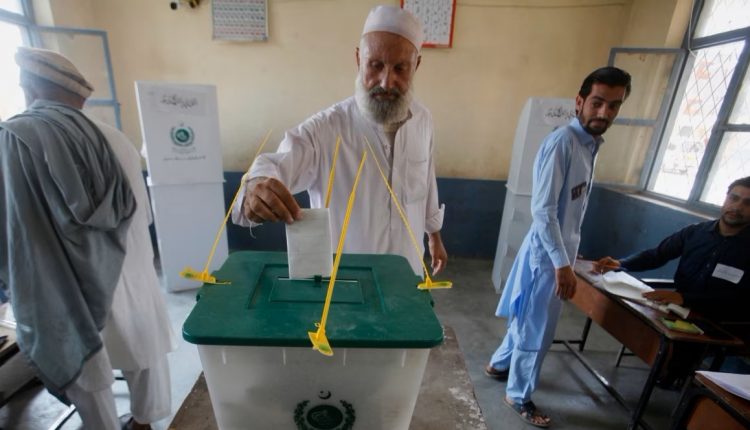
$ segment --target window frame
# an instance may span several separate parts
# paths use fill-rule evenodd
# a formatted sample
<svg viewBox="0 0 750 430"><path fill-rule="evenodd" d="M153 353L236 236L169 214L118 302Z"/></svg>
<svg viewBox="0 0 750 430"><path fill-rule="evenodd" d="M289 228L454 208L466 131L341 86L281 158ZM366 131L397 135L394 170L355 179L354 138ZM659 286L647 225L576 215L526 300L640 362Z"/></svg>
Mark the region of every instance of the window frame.
<svg viewBox="0 0 750 430"><path fill-rule="evenodd" d="M100 30L66 27L52 26L40 26L34 25L32 28L32 36L33 46L42 46L40 34L44 32L50 33L79 34L100 37L107 67L109 92L111 96L110 98L87 98L84 108L88 106L105 106L112 107L114 114L117 129L122 130L121 119L121 108L117 98L116 88L114 82L114 77L109 46L108 37L106 31Z"/></svg>
<svg viewBox="0 0 750 430"><path fill-rule="evenodd" d="M646 190L649 176L653 166L658 157L658 151L664 122L668 121L672 102L678 89L679 77L682 71L686 57L685 49L679 48L656 48L634 47L616 47L611 49L608 61L608 66L616 66L617 53L628 54L674 54L676 58L671 71L666 91L660 105L656 119L617 117L612 124L628 126L652 127L653 131L644 160L644 164L637 185L620 185L625 189Z"/></svg>
<svg viewBox="0 0 750 430"><path fill-rule="evenodd" d="M23 12L22 14L11 12L4 9L0 9L0 21L19 26L23 30L22 35L24 43L31 45L33 38L31 28L35 26L35 22L33 18L33 9L31 0L20 0Z"/></svg>
<svg viewBox="0 0 750 430"><path fill-rule="evenodd" d="M22 30L22 36L23 42L26 46L37 47L42 46L41 32L55 33L82 34L101 37L108 75L110 98L91 98L86 101L86 106L103 106L112 107L114 114L115 124L118 129L122 130L121 115L121 107L117 96L107 32L102 30L52 26L41 26L36 24L31 0L20 0L23 12L24 13L20 14L0 9L0 21L19 26Z"/></svg>
<svg viewBox="0 0 750 430"><path fill-rule="evenodd" d="M707 183L713 165L726 132L750 132L750 124L729 124L729 117L737 99L750 62L750 26L699 38L694 38L697 23L705 4L705 0L697 0L692 11L688 29L683 40L682 49L685 54L676 76L670 100L664 100L669 105L666 113L657 126L657 132L647 155L641 180L641 191L644 195L689 209L716 215L719 210L719 206L700 200ZM651 190L656 179L664 146L668 144L665 140L665 135L671 131L667 129L674 110L679 108L678 104L688 80L687 69L691 65L689 53L693 50L706 48L744 40L744 45L728 84L725 96L713 125L690 192L686 200L655 192Z"/></svg>

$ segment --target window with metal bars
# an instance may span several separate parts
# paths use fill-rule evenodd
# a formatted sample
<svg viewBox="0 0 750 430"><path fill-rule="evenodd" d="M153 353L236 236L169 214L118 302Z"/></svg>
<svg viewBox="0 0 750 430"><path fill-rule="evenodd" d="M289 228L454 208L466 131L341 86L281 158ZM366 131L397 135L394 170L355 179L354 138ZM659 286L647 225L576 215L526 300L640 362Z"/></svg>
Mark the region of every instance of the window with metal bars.
<svg viewBox="0 0 750 430"><path fill-rule="evenodd" d="M696 2L684 47L686 54L683 61L679 81L658 137L650 167L645 170L644 180L646 189L655 193L697 205L722 205L728 184L735 179L750 175L750 77L747 72L750 58L750 0L704 0Z"/></svg>
<svg viewBox="0 0 750 430"><path fill-rule="evenodd" d="M19 71L14 60L15 52L18 46L30 45L30 36L29 29L34 23L29 17L30 12L27 8L27 3L20 0L0 0L0 120L7 119L13 115L24 110L25 106L24 94L18 84Z"/></svg>
<svg viewBox="0 0 750 430"><path fill-rule="evenodd" d="M117 100L106 32L100 30L41 26L35 24L31 0L0 0L0 121L23 111L26 106L24 95L18 84L19 72L14 56L18 46L30 46L53 50L64 55L73 62L95 89L87 100L83 110L89 115L120 129L120 105Z"/></svg>

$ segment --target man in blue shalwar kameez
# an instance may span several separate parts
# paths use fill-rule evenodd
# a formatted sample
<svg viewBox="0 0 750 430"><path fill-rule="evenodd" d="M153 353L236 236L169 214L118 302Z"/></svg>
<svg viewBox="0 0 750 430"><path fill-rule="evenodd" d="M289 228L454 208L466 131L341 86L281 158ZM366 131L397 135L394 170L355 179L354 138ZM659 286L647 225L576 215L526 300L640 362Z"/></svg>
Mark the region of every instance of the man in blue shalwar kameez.
<svg viewBox="0 0 750 430"><path fill-rule="evenodd" d="M584 80L576 99L576 117L567 125L556 130L545 138L534 162L531 207L533 221L516 258L495 314L508 318L508 331L500 346L493 355L485 371L488 375L497 379L507 379L505 403L520 415L521 419L534 426L549 427L551 419L538 411L530 398L536 387L543 359L551 344L563 302L575 294L576 278L572 268L576 257L580 239L580 230L592 185L595 160L603 140L601 136L613 122L630 91L630 74L613 67L604 67L594 71Z"/></svg>

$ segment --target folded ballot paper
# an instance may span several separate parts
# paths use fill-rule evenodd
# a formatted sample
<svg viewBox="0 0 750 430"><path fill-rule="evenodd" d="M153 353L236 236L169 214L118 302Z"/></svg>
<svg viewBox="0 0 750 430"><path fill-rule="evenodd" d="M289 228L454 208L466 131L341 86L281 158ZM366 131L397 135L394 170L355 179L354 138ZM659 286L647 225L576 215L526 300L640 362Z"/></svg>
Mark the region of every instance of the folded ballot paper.
<svg viewBox="0 0 750 430"><path fill-rule="evenodd" d="M655 291L643 282L623 271L611 271L604 274L592 273L593 265L593 261L578 260L575 265L575 271L594 286L607 291L612 294L644 305L661 311L666 313L673 312L682 318L686 318L691 310L675 304L660 304L641 296L645 292Z"/></svg>
<svg viewBox="0 0 750 430"><path fill-rule="evenodd" d="M303 218L291 224L286 225L289 277L293 279L302 279L317 276L327 277L331 275L333 260L332 254L331 233L328 208L321 209L303 209Z"/></svg>
<svg viewBox="0 0 750 430"><path fill-rule="evenodd" d="M750 400L750 375L704 371L698 371L697 373L701 374L714 383L727 391L737 396Z"/></svg>

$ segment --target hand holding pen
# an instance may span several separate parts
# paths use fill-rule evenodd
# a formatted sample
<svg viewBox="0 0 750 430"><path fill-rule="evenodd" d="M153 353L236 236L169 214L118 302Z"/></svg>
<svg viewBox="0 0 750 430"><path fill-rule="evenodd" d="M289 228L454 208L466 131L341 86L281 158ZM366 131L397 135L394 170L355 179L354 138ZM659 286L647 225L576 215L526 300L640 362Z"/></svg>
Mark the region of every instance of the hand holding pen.
<svg viewBox="0 0 750 430"><path fill-rule="evenodd" d="M607 256L593 262L592 273L599 274L603 274L610 271L615 270L623 270L621 266L619 261L609 256Z"/></svg>

